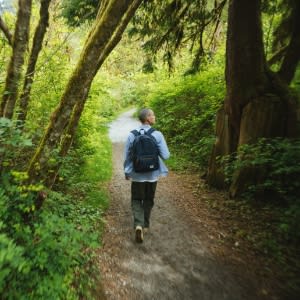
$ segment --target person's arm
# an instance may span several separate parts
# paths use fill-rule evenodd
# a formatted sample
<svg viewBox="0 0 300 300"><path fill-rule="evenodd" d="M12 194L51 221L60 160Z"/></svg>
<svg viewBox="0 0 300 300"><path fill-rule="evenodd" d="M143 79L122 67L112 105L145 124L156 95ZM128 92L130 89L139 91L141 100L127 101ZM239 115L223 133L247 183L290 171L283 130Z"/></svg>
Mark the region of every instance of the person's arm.
<svg viewBox="0 0 300 300"><path fill-rule="evenodd" d="M159 154L161 158L165 160L169 158L170 157L170 153L167 144L163 135L161 132L157 132L157 143L159 150Z"/></svg>
<svg viewBox="0 0 300 300"><path fill-rule="evenodd" d="M125 144L124 155L124 163L123 163L125 178L127 180L131 179L130 178L128 171L129 164L131 160L130 154L130 150L132 142L132 134L129 134L129 135Z"/></svg>

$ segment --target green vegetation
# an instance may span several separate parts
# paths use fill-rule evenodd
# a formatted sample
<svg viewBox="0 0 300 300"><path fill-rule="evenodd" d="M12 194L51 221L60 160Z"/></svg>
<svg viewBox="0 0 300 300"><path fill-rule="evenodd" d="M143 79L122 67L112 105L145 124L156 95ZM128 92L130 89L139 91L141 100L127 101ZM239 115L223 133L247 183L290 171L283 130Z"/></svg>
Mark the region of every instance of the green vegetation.
<svg viewBox="0 0 300 300"><path fill-rule="evenodd" d="M61 15L66 19L68 24L71 26L76 27L87 21L90 21L96 18L97 8L98 8L100 4L100 0L84 0L86 1L78 0L63 0L61 5L62 9Z"/></svg>
<svg viewBox="0 0 300 300"><path fill-rule="evenodd" d="M224 82L222 78L222 67L212 67L210 71L204 71L195 77L182 78L177 82L170 80L167 85L164 85L152 94L149 95L149 105L157 112L157 116L159 121L158 126L162 128L164 132L170 141L170 145L174 153L183 157L188 161L190 161L202 168L206 169L214 138L214 128L216 111L221 105L224 94Z"/></svg>
<svg viewBox="0 0 300 300"><path fill-rule="evenodd" d="M231 156L223 157L222 161L226 166L225 168L228 181L232 180L236 171L243 169L250 170L254 168L261 170L256 176L264 176L264 181L259 183L253 182L249 186L245 193L245 197L251 201L254 199L259 200L264 205L268 206L273 202L274 208L277 206L276 210L280 212L279 217L277 231L285 242L291 242L296 244L300 242L300 200L300 195L299 190L300 184L299 180L300 176L300 142L298 139L294 140L274 138L275 139L261 139L258 143L251 145L244 145L239 149L238 156L240 158L232 162Z"/></svg>
<svg viewBox="0 0 300 300"><path fill-rule="evenodd" d="M156 128L162 130L172 151L173 158L168 163L176 169L182 169L186 168L186 164L204 170L207 168L209 157L214 139L215 116L223 101L225 89L223 76L224 62L221 57L212 63L207 65L207 69L194 76L183 76L177 73L166 79L157 82L149 86L143 86L138 89L138 94L140 99L139 106L147 105L153 108L156 114L157 118Z"/></svg>
<svg viewBox="0 0 300 300"><path fill-rule="evenodd" d="M231 181L234 176L235 171L245 168L258 168L262 173L266 173L266 177L262 183L254 183L248 186L247 193L247 197L252 198L259 197L266 193L261 200L267 201L266 196L270 195L273 201L276 199L284 203L298 201L300 195L299 190L300 182L297 180L300 175L300 141L297 139L280 139L282 138L267 139L263 138L256 143L251 145L247 144L240 147L237 155L238 159L232 163L230 157L223 157L227 167L226 169L227 181Z"/></svg>
<svg viewBox="0 0 300 300"><path fill-rule="evenodd" d="M210 208L221 213L224 218L231 220L230 225L234 240L230 241L234 244L238 240L242 240L251 247L254 252L265 255L270 264L276 262L286 273L291 290L296 290L298 283L295 275L299 266L297 258L297 252L300 239L299 233L300 213L299 193L300 163L300 145L298 139L275 139L263 139L252 145L243 145L235 155L244 159L233 160L231 156L219 158L225 166L227 182L229 184L233 177L235 172L243 168L257 168L266 175L263 181L258 184L253 182L242 197L233 200L229 199L222 201L218 198L208 202ZM136 96L139 106L149 106L153 108L157 117L156 127L164 133L171 149L172 157L167 163L174 170L199 172L206 173L212 145L215 141L214 131L216 114L224 99L225 85L223 77L224 61L220 58L206 65L206 70L192 76L183 76L179 73L172 74L166 79L161 71L161 78L154 83L148 83L144 85L137 85ZM288 261L293 261L292 265Z"/></svg>
<svg viewBox="0 0 300 300"><path fill-rule="evenodd" d="M191 170L206 175L215 141L217 112L228 99L226 92L244 86L227 104L224 120L240 120L246 113L241 110L257 96L267 92L287 99L288 84L299 96L299 57L291 55L296 44L291 42L300 28L296 23L299 6L297 1L284 0L274 3L263 1L263 18L264 44L256 49L249 47L250 35L256 36L255 26L249 26L241 36L243 45L232 40L227 41L238 54L230 56L246 64L240 69L241 63L225 62L225 51L227 7L226 1L144 1L135 15L128 31L133 40L125 35L114 52L109 54L134 10L128 12L122 1L64 0L60 5L50 5L50 19L34 73L27 116L24 127L17 121L20 108L20 97L13 106L13 117L5 118L5 100L0 120L0 291L1 299L92 299L98 277L94 262L94 248L101 244L102 214L108 204L106 185L112 173L111 146L107 136L107 123L121 110L131 105L152 107L158 119L156 127L164 133L173 154L169 164L175 170ZM261 252L275 257L282 265L290 259L296 267L299 263L295 254L300 241L300 205L299 201L300 151L299 139L289 139L286 131L280 138L256 140L252 145L245 144L237 149L238 132L230 131L236 127L228 123L228 135L236 137L235 144L225 144L226 153L232 152L230 156L212 157L224 167L227 184L233 183L238 171L253 170L263 176L256 181L257 176L250 176L246 193L237 199L227 201L222 208L229 217L235 214L252 226L251 233L232 225L236 236L246 238ZM2 96L11 95L5 88L5 80L10 59L14 52L3 31L4 23L12 35L16 21L16 15L9 13L2 15L0 46L0 91ZM248 82L257 82L248 78L252 73L252 62L244 59L240 49L248 49L249 54L266 48L266 52L249 58L262 57L261 62L273 60L255 69L281 71L282 80L286 82L285 88L263 74L267 81L249 88ZM32 181L27 168L37 150L44 149L44 174L51 178L57 174L55 185L48 191L46 177L41 185L39 176ZM89 32L100 2L111 7L110 15L115 27L103 23L96 43ZM79 74L68 98L62 98L77 62L84 57L79 52L88 36L95 51L86 52L82 65L84 72ZM10 78L21 94L25 67L29 60L30 48L35 42L31 33L25 57L25 65L18 68L19 76ZM39 24L39 2L34 0L30 32ZM61 145L69 138L73 141L68 155L60 155ZM230 84L224 78L225 63L234 74L242 74L241 78L232 76ZM241 24L238 19L244 13L240 6L240 13L232 14L237 19L227 24ZM238 100L240 112L234 116L230 114ZM65 110L53 116L53 111L61 103ZM96 77L97 65L108 55ZM39 144L43 135L48 143L44 148ZM35 165L37 173L42 164L40 159ZM258 87L262 89L254 91L251 100L246 96ZM210 203L211 207L220 207L224 203ZM245 1L250 8L255 8L251 1ZM47 128L54 128L49 135L45 134ZM71 121L81 116L79 124ZM256 139L260 132L251 132ZM93 79L93 85L89 91L88 86ZM219 135L219 145L224 137ZM283 116L285 128L287 118ZM272 113L272 107L265 110Z"/></svg>
<svg viewBox="0 0 300 300"><path fill-rule="evenodd" d="M93 256L93 249L99 246L102 227L101 215L108 202L108 196L103 185L111 177L111 147L108 139L106 125L107 119L106 115L112 115L108 108L92 93L80 126L73 149L61 168L58 183L54 191L49 191L43 211L35 211L34 199L36 190L41 190L42 186L26 186L22 183L26 178L26 173L14 171L8 171L2 174L2 184L0 192L0 231L0 261L1 277L0 293L3 298L26 299L77 299L82 296L91 297L98 271L94 269ZM28 139L20 135L20 131L9 120L1 119L1 137L2 145L10 146L10 156L4 157L8 165L13 161L15 155L25 147L33 146Z"/></svg>
<svg viewBox="0 0 300 300"><path fill-rule="evenodd" d="M109 197L106 187L112 171L111 144L108 138L107 123L122 109L130 104L131 100L124 97L122 91L130 90L128 81L123 75L126 71L120 73L120 65L113 68L108 64L103 66L105 71L95 77L68 156L59 161L61 165L55 185L52 190L46 190L41 184L28 184L26 171L27 165L44 132L53 111L58 104L75 62L78 58L78 50L86 37L89 26L80 28L72 34L60 17L50 21L46 42L48 46L40 54L32 87L31 99L24 131L15 120L0 118L0 151L1 171L0 202L0 291L1 299L93 299L99 291L99 273L95 261L95 249L101 245L101 235L103 227L102 214L108 204ZM4 39L0 39L1 49L0 72L5 79L6 64L11 50ZM37 195L46 196L42 209L37 209ZM3 92L4 81L0 81L0 87ZM10 14L7 20L12 20Z"/></svg>

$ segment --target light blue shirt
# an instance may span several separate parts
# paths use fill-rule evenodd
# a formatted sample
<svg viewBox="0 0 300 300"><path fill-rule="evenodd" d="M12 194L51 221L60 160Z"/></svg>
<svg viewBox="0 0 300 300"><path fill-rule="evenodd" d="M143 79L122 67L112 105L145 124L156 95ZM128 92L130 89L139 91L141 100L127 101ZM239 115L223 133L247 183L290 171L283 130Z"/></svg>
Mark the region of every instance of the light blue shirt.
<svg viewBox="0 0 300 300"><path fill-rule="evenodd" d="M163 161L163 160L170 158L170 153L167 145L163 135L160 131L155 131L151 134L156 140L158 146L159 152L159 169L149 172L136 173L133 168L133 163L130 157L130 150L132 146L133 142L135 138L134 134L130 132L125 145L124 162L124 173L132 179L132 181L139 182L153 182L157 181L160 176L167 176L168 170L166 166ZM143 129L147 132L151 127L150 125L142 125L135 130L139 130Z"/></svg>

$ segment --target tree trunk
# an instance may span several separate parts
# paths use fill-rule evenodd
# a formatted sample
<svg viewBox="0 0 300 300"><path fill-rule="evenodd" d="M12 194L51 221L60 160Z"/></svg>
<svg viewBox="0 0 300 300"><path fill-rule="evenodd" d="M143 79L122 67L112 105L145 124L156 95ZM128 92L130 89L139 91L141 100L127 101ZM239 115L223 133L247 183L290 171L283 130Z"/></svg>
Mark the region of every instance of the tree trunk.
<svg viewBox="0 0 300 300"><path fill-rule="evenodd" d="M30 99L31 86L33 82L35 70L36 65L41 48L42 50L42 45L45 34L47 30L49 18L49 7L51 0L41 0L40 9L40 19L34 35L32 48L31 51L27 69L25 76L24 86L23 87L23 91L20 98L20 110L18 115L18 119L21 123L23 125L27 115L27 110Z"/></svg>
<svg viewBox="0 0 300 300"><path fill-rule="evenodd" d="M81 115L82 114L87 97L87 94L81 102L76 103L74 108L66 130L62 138L59 155L58 153L59 161L67 155L68 151L71 146L75 136L76 131ZM107 44L103 52L99 57L97 64L97 70L101 67L103 63L110 53L120 41L123 33L127 26L129 22L133 16L141 1L134 1L131 7L127 11L120 24L113 35L111 39ZM60 164L59 162L54 166L52 166L51 171L48 176L44 184L46 187L51 188L55 182L59 170Z"/></svg>
<svg viewBox="0 0 300 300"><path fill-rule="evenodd" d="M30 22L31 10L31 0L19 0L19 6L17 19L15 31L13 41L13 51L11 59L8 68L5 86L0 109L0 116L2 116L11 119L13 115L16 101L18 93L18 85L20 78L24 61L24 57L27 47L28 43Z"/></svg>
<svg viewBox="0 0 300 300"><path fill-rule="evenodd" d="M231 126L228 119L228 115L226 114L223 106L217 113L216 124L216 136L217 136L210 159L208 172L207 176L209 185L219 188L225 188L226 186L225 181L225 177L223 169L221 164L218 160L218 157L223 157L221 156L229 155L235 151L236 147L236 137L232 134L234 134L234 130L229 126Z"/></svg>
<svg viewBox="0 0 300 300"><path fill-rule="evenodd" d="M223 109L217 114L216 140L210 161L208 173L208 182L218 187L224 187L224 171L217 162L217 157L235 153L240 145L255 142L261 137L285 137L293 135L296 121L295 115L296 107L289 95L288 88L279 81L278 76L267 69L263 47L260 8L260 0L230 0L229 7L227 40L226 57L226 83L227 91ZM237 172L230 187L230 193L232 197L240 196L250 184L258 180L262 180L262 176L255 170L248 170L244 169Z"/></svg>
<svg viewBox="0 0 300 300"><path fill-rule="evenodd" d="M142 0L121 1L117 0L107 1L106 7L101 7L94 26L90 33L77 66L72 75L62 97L59 105L53 114L50 123L38 148L30 164L28 171L31 181L41 181L45 184L51 186L54 180L47 180L48 177L55 177L60 158L59 154L65 155L70 145L73 138L68 136L67 132L73 131L76 127L82 111L85 102L93 79L105 59L120 39L128 23ZM53 169L49 162L50 157L56 159L56 162ZM72 117L77 109L76 118L72 118ZM55 152L58 153L54 158Z"/></svg>
<svg viewBox="0 0 300 300"><path fill-rule="evenodd" d="M58 155L59 159L57 162L51 169L52 172L49 173L44 183L45 187L51 189L55 183L62 160L61 159L66 156L73 142L80 118L84 109L85 101L79 102L81 103L76 104L74 108L67 128L65 133L60 147L60 151Z"/></svg>
<svg viewBox="0 0 300 300"><path fill-rule="evenodd" d="M263 93L266 85L265 65L265 60L263 47L261 21L260 14L260 0L254 0L250 1L244 0L231 0L229 6L227 43L226 56L226 82L227 92L225 102L225 110L229 117L229 121L233 126L238 138L240 123L243 107L249 103L255 97Z"/></svg>

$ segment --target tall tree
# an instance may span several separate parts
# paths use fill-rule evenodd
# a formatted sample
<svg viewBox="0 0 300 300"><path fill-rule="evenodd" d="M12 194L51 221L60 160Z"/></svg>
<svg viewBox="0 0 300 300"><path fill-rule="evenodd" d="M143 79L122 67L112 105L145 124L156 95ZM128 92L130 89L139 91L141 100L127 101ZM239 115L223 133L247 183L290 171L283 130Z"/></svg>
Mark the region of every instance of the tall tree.
<svg viewBox="0 0 300 300"><path fill-rule="evenodd" d="M109 1L102 1L100 9L93 27L87 39L80 58L63 94L60 102L53 114L49 124L38 148L29 166L28 173L32 181L42 181L45 185L49 187L53 184L61 156L66 154L72 140L74 130L76 127L85 103L93 79L99 69L106 58L113 49L120 39L126 27L142 0L111 0Z"/></svg>
<svg viewBox="0 0 300 300"><path fill-rule="evenodd" d="M44 39L45 34L47 30L49 18L49 7L51 0L41 0L40 9L40 19L34 34L33 42L26 73L24 83L23 90L20 99L20 110L18 115L18 119L24 123L27 115L27 110L30 99L31 86L33 82L36 64L38 59L39 54L42 48L42 44Z"/></svg>
<svg viewBox="0 0 300 300"><path fill-rule="evenodd" d="M288 88L277 75L268 69L264 53L262 33L260 0L249 1L245 0L231 0L229 5L227 39L226 54L226 85L227 91L224 104L217 116L216 131L217 136L210 162L208 177L209 184L224 187L224 172L217 163L217 157L234 153L240 145L256 142L260 137L292 137L295 133L296 113L296 105L294 99L290 96ZM230 192L233 197L241 194L249 184L261 180L262 174L258 174L257 170L242 169L235 174L233 182L230 188Z"/></svg>
<svg viewBox="0 0 300 300"><path fill-rule="evenodd" d="M223 169L217 164L217 157L235 153L240 145L257 141L261 137L289 137L295 135L296 121L296 102L290 94L288 86L294 76L300 58L299 43L299 0L280 0L282 20L279 27L278 38L274 40L285 49L279 49L281 55L276 57L282 60L279 72L275 73L270 71L265 57L262 33L261 14L262 8L260 0L247 1L243 0L230 0L228 11L228 26L226 44L226 81L227 93L222 109L217 113L216 132L217 137L209 163L208 180L210 184L220 187L225 187ZM195 43L199 45L195 54L192 71L198 71L200 60L205 52L203 41L203 32L209 28L208 24L214 24L216 33L226 1L214 1L213 9L209 10L213 1L180 1L176 0L164 3L158 2L159 6L155 6L156 1L145 2L145 10L138 13L135 18L136 22L134 30L143 36L149 36L144 46L155 54L161 45L164 45L167 52L167 59L172 58L171 54L178 50L181 43L187 41L189 37L196 37ZM257 170L244 170L236 173L230 191L232 196L238 195L252 182L263 180L263 175L257 176ZM264 9L277 9L277 5L264 0ZM190 17L184 23L185 17ZM162 13L158 11L163 7Z"/></svg>
<svg viewBox="0 0 300 300"><path fill-rule="evenodd" d="M18 94L18 84L21 76L22 68L24 61L24 56L27 48L29 35L29 30L31 11L32 4L32 0L19 0L18 5L19 5L17 18L15 30L13 38L13 51L8 68L4 91L0 108L0 116L6 117L11 119L13 115L16 101Z"/></svg>

